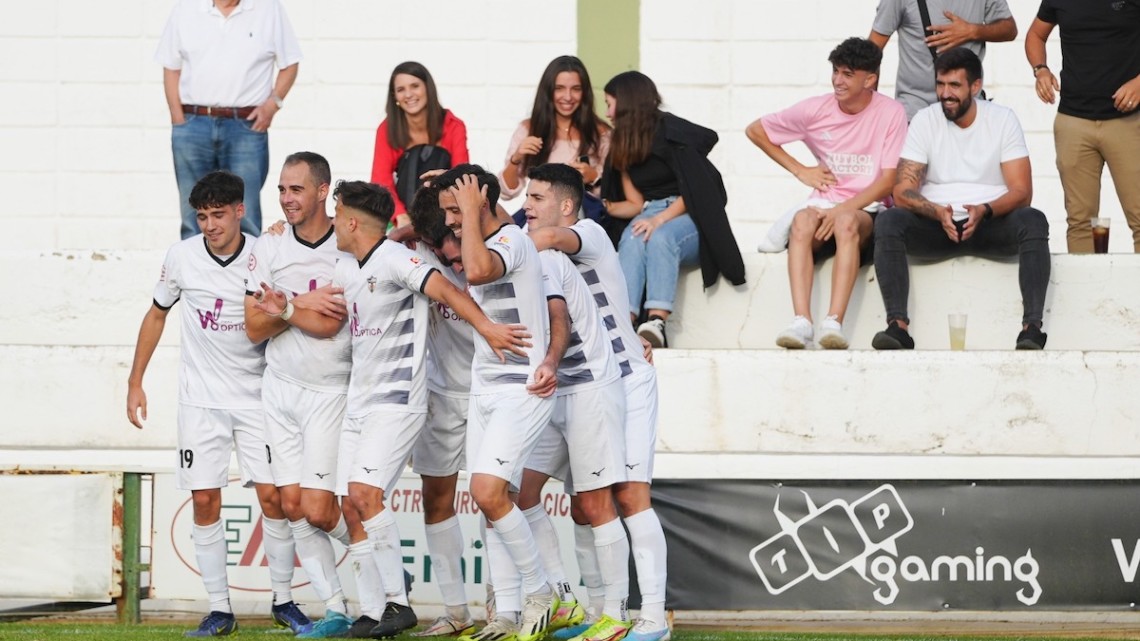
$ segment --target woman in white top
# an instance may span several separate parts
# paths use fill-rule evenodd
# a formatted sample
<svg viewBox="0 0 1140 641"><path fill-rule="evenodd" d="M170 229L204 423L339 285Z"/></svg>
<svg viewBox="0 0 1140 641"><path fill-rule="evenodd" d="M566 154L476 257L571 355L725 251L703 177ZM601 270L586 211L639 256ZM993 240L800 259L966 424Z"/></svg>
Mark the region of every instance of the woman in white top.
<svg viewBox="0 0 1140 641"><path fill-rule="evenodd" d="M588 73L580 59L568 55L556 58L546 68L539 83L530 118L521 122L515 131L509 144L505 167L499 174L502 200L510 200L524 192L528 168L551 162L570 165L580 172L589 192L598 183L609 145L610 127L598 118L594 110L594 96Z"/></svg>

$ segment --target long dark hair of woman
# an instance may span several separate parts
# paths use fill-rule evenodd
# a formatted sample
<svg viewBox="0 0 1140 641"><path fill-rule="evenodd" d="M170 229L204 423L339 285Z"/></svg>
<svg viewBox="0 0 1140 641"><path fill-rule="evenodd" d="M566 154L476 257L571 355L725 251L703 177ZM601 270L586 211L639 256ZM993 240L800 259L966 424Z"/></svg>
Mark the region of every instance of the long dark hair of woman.
<svg viewBox="0 0 1140 641"><path fill-rule="evenodd" d="M406 148L410 142L410 135L406 116L397 103L395 87L395 77L400 74L411 75L421 80L425 84L427 104L426 108L429 143L435 145L441 139L443 132L444 109L440 104L434 80L425 66L415 61L406 61L396 66L390 76L386 106L388 144L394 149Z"/></svg>
<svg viewBox="0 0 1140 641"><path fill-rule="evenodd" d="M555 84L558 74L565 72L577 73L582 90L581 102L572 117L572 126L578 130L580 138L577 155L596 155L599 141L599 122L594 109L594 97L588 72L580 59L570 55L563 55L556 58L549 63L544 72L538 85L529 124L529 135L539 137L544 141L540 152L532 157L524 155L524 163L521 172L524 176L528 166L538 166L546 163L557 135L556 110L554 99Z"/></svg>
<svg viewBox="0 0 1140 641"><path fill-rule="evenodd" d="M646 160L650 156L655 129L661 118L660 106L662 101L654 83L649 77L637 71L626 71L615 76L604 86L604 92L615 99L616 105L610 149L611 166L615 169L623 171Z"/></svg>

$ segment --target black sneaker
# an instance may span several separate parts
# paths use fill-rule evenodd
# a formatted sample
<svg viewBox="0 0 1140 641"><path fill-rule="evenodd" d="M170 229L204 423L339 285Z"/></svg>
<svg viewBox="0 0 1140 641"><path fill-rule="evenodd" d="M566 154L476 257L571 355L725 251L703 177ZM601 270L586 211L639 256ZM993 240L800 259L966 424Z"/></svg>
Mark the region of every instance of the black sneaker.
<svg viewBox="0 0 1140 641"><path fill-rule="evenodd" d="M1030 324L1028 328L1020 332L1017 338L1016 345L1016 350L1042 350L1045 346L1047 339L1047 334L1041 331L1040 327Z"/></svg>
<svg viewBox="0 0 1140 641"><path fill-rule="evenodd" d="M380 621L371 631L370 638L383 639L394 637L401 633L414 627L418 624L418 619L410 606L390 602L386 605Z"/></svg>
<svg viewBox="0 0 1140 641"><path fill-rule="evenodd" d="M907 330L899 326L898 321L891 321L886 330L878 332L873 338L872 343L872 347L877 350L894 350L905 349L909 350L914 348L914 342Z"/></svg>
<svg viewBox="0 0 1140 641"><path fill-rule="evenodd" d="M305 632L311 630L312 624L311 620L303 613L293 601L281 604L274 604L271 609L272 618L276 625L289 628L295 634Z"/></svg>
<svg viewBox="0 0 1140 641"><path fill-rule="evenodd" d="M366 615L362 615L354 621L347 633L347 638L371 638L371 632L379 622L372 618Z"/></svg>

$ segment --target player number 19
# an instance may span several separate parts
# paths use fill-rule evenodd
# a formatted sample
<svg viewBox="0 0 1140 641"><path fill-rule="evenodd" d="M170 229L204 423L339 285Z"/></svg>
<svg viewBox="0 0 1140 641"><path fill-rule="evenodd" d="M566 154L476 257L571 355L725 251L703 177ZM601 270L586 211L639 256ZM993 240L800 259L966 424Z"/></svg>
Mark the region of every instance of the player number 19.
<svg viewBox="0 0 1140 641"><path fill-rule="evenodd" d="M192 467L194 456L193 451L189 449L179 449L180 467L183 468L188 468Z"/></svg>

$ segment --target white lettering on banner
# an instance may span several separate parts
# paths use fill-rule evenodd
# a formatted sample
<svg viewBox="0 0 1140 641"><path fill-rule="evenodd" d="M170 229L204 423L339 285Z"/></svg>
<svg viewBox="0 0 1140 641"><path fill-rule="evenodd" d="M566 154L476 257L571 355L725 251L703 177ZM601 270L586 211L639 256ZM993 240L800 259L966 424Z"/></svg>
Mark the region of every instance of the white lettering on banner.
<svg viewBox="0 0 1140 641"><path fill-rule="evenodd" d="M1140 569L1140 539L1137 540L1130 558L1126 558L1122 540L1115 538L1111 540L1112 547L1122 574L1122 578L1127 582L1131 583L1135 581L1138 569Z"/></svg>
<svg viewBox="0 0 1140 641"><path fill-rule="evenodd" d="M928 562L919 556L911 555L898 560L897 539L912 529L915 523L894 487L885 484L853 502L834 500L818 508L805 491L809 513L796 522L781 512L778 496L773 511L782 531L753 548L749 557L765 588L775 596L811 577L823 582L848 569L853 569L871 585L886 584L875 589L872 595L882 605L893 604L899 593L898 579L909 582L962 581L972 582L1019 581L1027 586L1016 591L1015 597L1028 607L1036 604L1043 591L1037 579L1040 569L1030 550L1012 562L1006 556L996 555L986 558L984 548L976 547L974 557L941 555ZM1126 569L1122 546L1113 540L1123 573ZM1140 553L1134 553L1130 567L1133 578L1140 563Z"/></svg>

